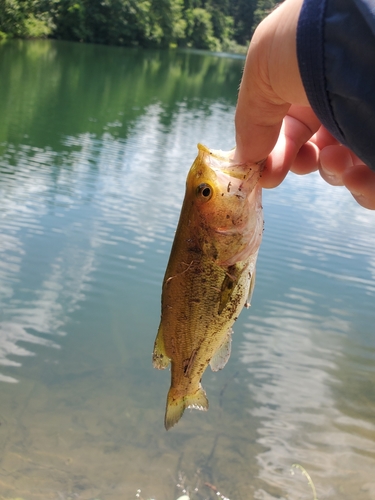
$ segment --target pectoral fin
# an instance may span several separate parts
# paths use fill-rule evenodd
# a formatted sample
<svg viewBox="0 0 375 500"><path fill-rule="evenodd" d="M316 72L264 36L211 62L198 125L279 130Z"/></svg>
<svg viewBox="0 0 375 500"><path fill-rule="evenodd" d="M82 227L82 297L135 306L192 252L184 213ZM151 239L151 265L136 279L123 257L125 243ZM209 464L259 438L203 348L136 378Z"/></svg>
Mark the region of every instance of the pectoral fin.
<svg viewBox="0 0 375 500"><path fill-rule="evenodd" d="M231 352L231 346L233 330L230 328L226 336L224 341L212 358L210 362L210 366L213 371L218 371L224 368L230 356Z"/></svg>
<svg viewBox="0 0 375 500"><path fill-rule="evenodd" d="M170 358L166 355L163 334L161 325L160 325L157 336L155 341L153 355L153 364L154 368L161 369L166 369L170 362Z"/></svg>
<svg viewBox="0 0 375 500"><path fill-rule="evenodd" d="M246 308L250 307L253 294L255 286L256 276L256 270L255 268L251 276L250 283L248 299L245 305Z"/></svg>

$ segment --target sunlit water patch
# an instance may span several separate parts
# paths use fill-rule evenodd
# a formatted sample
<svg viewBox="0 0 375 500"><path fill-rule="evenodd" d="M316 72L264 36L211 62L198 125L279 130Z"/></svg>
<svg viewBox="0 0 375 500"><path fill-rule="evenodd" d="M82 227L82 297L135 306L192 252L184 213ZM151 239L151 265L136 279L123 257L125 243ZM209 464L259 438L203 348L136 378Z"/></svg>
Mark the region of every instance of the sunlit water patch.
<svg viewBox="0 0 375 500"><path fill-rule="evenodd" d="M375 465L375 338L374 334L375 214L359 207L344 189L328 187L316 174L303 179L290 175L280 188L264 193L265 231L258 262L257 283L251 309L244 312L236 323L231 360L221 373L206 372L203 381L211 405L208 412L187 411L179 425L166 434L162 424L170 374L152 370L151 354L160 314L160 289L182 201L186 174L196 154L197 141L215 148L230 149L234 142L233 116L242 60L198 53L145 51L49 42L9 43L1 46L0 112L4 118L0 127L0 496L7 499L129 499L138 497L174 500L186 492L192 500L219 498L240 499L313 499L312 491L296 462L310 474L320 498L368 500L375 497L373 473Z"/></svg>

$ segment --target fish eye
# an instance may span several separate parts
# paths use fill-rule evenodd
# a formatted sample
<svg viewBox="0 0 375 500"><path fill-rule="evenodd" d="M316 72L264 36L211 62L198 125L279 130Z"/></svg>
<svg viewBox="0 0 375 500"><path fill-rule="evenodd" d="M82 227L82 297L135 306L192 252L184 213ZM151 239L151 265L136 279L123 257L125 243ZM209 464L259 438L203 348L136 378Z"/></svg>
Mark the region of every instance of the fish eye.
<svg viewBox="0 0 375 500"><path fill-rule="evenodd" d="M211 186L205 183L203 183L199 185L196 190L196 194L199 196L203 199L207 201L211 198L212 194L212 190Z"/></svg>

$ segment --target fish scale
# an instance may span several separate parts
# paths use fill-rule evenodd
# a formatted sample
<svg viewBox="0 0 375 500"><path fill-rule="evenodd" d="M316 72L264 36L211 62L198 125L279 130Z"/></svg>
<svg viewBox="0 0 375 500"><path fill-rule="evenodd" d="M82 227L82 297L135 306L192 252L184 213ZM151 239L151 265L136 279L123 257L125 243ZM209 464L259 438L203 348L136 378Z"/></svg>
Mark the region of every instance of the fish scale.
<svg viewBox="0 0 375 500"><path fill-rule="evenodd" d="M201 383L202 376L208 365L215 371L222 369L229 359L233 324L254 289L256 260L263 230L263 219L261 203L261 191L258 182L262 169L261 164L237 165L232 160L233 152L214 151L198 144L198 155L187 176L185 196L162 287L161 320L154 347L153 362L155 368L164 369L171 363L171 386L168 392L165 419L165 426L167 430L178 422L186 408L191 407L203 410L208 410L208 401Z"/></svg>

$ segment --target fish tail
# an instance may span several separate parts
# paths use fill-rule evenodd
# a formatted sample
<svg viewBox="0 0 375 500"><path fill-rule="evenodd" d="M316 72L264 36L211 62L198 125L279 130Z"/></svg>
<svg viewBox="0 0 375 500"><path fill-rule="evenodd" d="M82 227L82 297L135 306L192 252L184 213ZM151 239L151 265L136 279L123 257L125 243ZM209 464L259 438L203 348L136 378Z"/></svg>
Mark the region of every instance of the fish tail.
<svg viewBox="0 0 375 500"><path fill-rule="evenodd" d="M208 410L208 406L209 406L205 391L200 384L197 390L194 394L180 396L177 394L175 389L171 387L168 393L165 417L165 427L167 431L178 422L182 416L186 408L193 408L205 411Z"/></svg>

